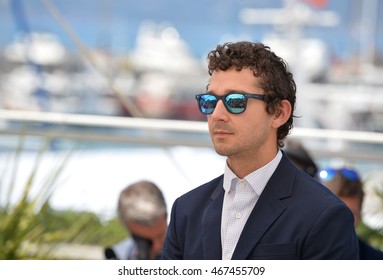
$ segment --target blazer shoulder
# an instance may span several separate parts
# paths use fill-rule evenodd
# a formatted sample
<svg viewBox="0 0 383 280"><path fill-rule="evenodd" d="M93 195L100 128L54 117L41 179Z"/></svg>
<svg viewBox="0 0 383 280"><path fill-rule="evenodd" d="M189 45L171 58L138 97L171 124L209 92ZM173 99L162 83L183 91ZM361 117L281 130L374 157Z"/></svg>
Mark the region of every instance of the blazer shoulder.
<svg viewBox="0 0 383 280"><path fill-rule="evenodd" d="M186 208L190 210L191 208L196 210L198 207L202 207L209 201L218 197L223 191L223 175L221 175L216 178L193 189L182 195L176 199L175 204L178 205L177 208L182 209Z"/></svg>
<svg viewBox="0 0 383 280"><path fill-rule="evenodd" d="M270 180L275 187L275 190L279 198L290 198L294 201L300 201L299 204L301 207L305 205L310 208L317 207L324 209L334 204L337 204L342 201L333 193L321 183L297 167L285 156L282 159L280 164ZM284 177L283 181L279 180Z"/></svg>
<svg viewBox="0 0 383 280"><path fill-rule="evenodd" d="M215 178L210 181L203 184L189 191L181 196L180 195L180 199L188 199L192 198L196 196L207 196L215 191L217 187L218 186L223 184L223 174Z"/></svg>

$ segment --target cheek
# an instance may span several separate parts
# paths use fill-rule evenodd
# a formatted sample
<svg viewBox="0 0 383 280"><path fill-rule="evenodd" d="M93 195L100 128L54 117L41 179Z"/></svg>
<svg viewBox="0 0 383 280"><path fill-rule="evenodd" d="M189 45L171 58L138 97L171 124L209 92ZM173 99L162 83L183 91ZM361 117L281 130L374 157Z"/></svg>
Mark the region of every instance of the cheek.
<svg viewBox="0 0 383 280"><path fill-rule="evenodd" d="M208 114L207 119L208 128L210 131L213 125L213 122L210 114L209 116Z"/></svg>
<svg viewBox="0 0 383 280"><path fill-rule="evenodd" d="M236 122L235 126L238 127L241 132L247 135L250 135L254 134L258 135L259 133L264 131L266 128L270 126L267 119L266 120L263 116L257 115L252 114Z"/></svg>

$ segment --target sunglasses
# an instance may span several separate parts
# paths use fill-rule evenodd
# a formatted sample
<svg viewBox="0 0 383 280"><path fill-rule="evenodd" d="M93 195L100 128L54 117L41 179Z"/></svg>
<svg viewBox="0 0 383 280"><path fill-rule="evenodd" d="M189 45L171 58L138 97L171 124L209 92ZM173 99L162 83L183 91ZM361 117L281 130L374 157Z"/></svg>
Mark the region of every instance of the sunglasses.
<svg viewBox="0 0 383 280"><path fill-rule="evenodd" d="M195 96L197 100L199 109L202 114L208 115L213 113L219 100L222 100L223 103L228 112L234 114L238 114L242 113L246 110L247 104L247 99L252 98L260 100L264 100L265 96L264 94L248 94L232 92L231 93L221 96L216 95L211 93L207 93L199 94Z"/></svg>
<svg viewBox="0 0 383 280"><path fill-rule="evenodd" d="M353 181L357 181L361 179L360 178L358 174L355 170L347 168L336 169L330 168L325 168L327 169L323 169L318 172L318 178L323 181L329 181L335 178L335 176L339 173L344 176L347 180Z"/></svg>

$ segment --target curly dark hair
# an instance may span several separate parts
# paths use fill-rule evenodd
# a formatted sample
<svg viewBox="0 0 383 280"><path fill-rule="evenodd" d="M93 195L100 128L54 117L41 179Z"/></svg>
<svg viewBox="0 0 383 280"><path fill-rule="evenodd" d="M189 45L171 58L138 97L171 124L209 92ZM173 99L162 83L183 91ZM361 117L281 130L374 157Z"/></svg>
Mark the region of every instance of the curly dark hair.
<svg viewBox="0 0 383 280"><path fill-rule="evenodd" d="M266 96L265 100L266 104L266 109L269 114L275 114L278 110L281 100L288 100L292 107L292 112L294 111L296 100L296 85L292 74L289 70L286 62L271 51L269 47L261 43L243 41L234 43L227 43L217 46L215 50L210 51L208 55L208 67L209 75L212 75L214 70L220 70L224 71L234 67L238 72L245 68L252 70L255 77L261 78L260 85ZM291 115L285 124L278 128L277 134L278 146L283 148L284 144L284 140L293 126L293 113Z"/></svg>

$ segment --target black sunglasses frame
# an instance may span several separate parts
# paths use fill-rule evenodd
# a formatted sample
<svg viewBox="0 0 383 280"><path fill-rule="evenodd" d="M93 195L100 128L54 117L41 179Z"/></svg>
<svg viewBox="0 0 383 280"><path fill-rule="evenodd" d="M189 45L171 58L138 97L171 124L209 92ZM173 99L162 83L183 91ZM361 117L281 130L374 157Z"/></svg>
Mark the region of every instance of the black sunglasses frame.
<svg viewBox="0 0 383 280"><path fill-rule="evenodd" d="M219 96L212 93L206 93L198 94L194 97L197 99L199 109L202 114L209 115L213 113L219 100L223 100L222 101L226 109L229 113L236 114L240 114L244 112L246 110L247 106L247 102L249 98L251 98L264 101L263 100L265 99L265 94L242 93L240 93L242 92L231 92L225 95ZM234 112L227 103L227 97L234 94L243 96L245 101L244 106L242 111L238 112ZM203 112L201 104L201 98L206 95L208 96L212 96L216 98L216 102L215 106L211 112L209 113Z"/></svg>

